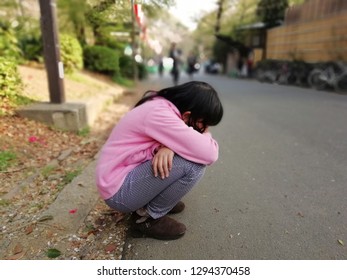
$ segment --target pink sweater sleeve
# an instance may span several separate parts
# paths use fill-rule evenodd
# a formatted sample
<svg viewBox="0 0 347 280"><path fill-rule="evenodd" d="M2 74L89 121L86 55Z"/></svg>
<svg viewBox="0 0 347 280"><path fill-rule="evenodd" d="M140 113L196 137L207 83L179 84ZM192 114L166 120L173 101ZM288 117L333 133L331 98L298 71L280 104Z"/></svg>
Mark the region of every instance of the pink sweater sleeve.
<svg viewBox="0 0 347 280"><path fill-rule="evenodd" d="M167 105L163 106L160 105L149 113L148 113L144 123L146 128L145 132L150 137L169 148L182 157L191 161L202 164L209 165L215 162L218 158L218 153L219 149L218 144L212 137L210 133L204 133L202 134L187 126L180 117L179 112L175 112L172 108L168 108Z"/></svg>

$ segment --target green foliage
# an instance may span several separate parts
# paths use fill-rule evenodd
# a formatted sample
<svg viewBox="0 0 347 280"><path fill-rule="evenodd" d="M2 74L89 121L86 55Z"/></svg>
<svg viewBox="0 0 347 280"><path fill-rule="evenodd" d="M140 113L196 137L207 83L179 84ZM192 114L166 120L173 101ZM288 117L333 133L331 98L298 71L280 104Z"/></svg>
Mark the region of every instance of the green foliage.
<svg viewBox="0 0 347 280"><path fill-rule="evenodd" d="M87 21L86 16L87 11L90 9L89 1L81 0L76 0L72 1L68 0L57 0L58 8L58 14L59 30L62 32L74 34L77 38L81 45L85 45L87 40L86 29L88 29Z"/></svg>
<svg viewBox="0 0 347 280"><path fill-rule="evenodd" d="M22 54L21 50L18 45L18 41L14 30L10 25L9 23L0 22L0 57L9 57L14 60L20 60L22 56Z"/></svg>
<svg viewBox="0 0 347 280"><path fill-rule="evenodd" d="M90 133L90 127L86 127L78 131L77 135L82 136L80 137L85 137L89 135Z"/></svg>
<svg viewBox="0 0 347 280"><path fill-rule="evenodd" d="M112 31L131 31L131 1L97 0L90 0L90 9L86 11L85 16L89 25L92 29L96 45L103 45L110 46L110 42L112 39L110 32L106 32L109 27L115 28ZM174 0L149 0L147 1L139 1L142 5L142 9L148 19L156 17L167 10L167 9L174 4Z"/></svg>
<svg viewBox="0 0 347 280"><path fill-rule="evenodd" d="M128 78L132 78L134 77L134 73L133 60L131 56L123 55L119 58L120 73L122 77Z"/></svg>
<svg viewBox="0 0 347 280"><path fill-rule="evenodd" d="M65 185L71 183L73 179L79 175L82 171L81 169L77 169L79 170L70 171L72 172L67 172L63 178L62 183Z"/></svg>
<svg viewBox="0 0 347 280"><path fill-rule="evenodd" d="M259 19L265 23L269 27L273 27L279 25L279 22L283 21L285 14L285 12L289 4L288 5L288 0L260 0L258 4L256 13L259 17Z"/></svg>
<svg viewBox="0 0 347 280"><path fill-rule="evenodd" d="M18 71L16 62L7 57L0 57L0 98L3 99L7 98L8 99L13 99L13 97L21 92L22 87L22 83L21 78Z"/></svg>
<svg viewBox="0 0 347 280"><path fill-rule="evenodd" d="M121 76L114 76L112 79L114 82L122 86L127 87L129 88L134 87L134 81L132 79L134 78L129 79L131 78L125 78Z"/></svg>
<svg viewBox="0 0 347 280"><path fill-rule="evenodd" d="M230 47L228 44L220 40L216 40L214 45L213 48L213 56L217 62L223 63L227 60L227 56L231 48Z"/></svg>
<svg viewBox="0 0 347 280"><path fill-rule="evenodd" d="M125 55L121 56L119 60L120 72L121 77L123 77L129 79L133 79L134 75L134 73L133 58L129 56ZM136 63L138 73L138 77L140 80L145 79L148 75L148 71L144 63ZM120 81L119 77L117 77L116 82Z"/></svg>
<svg viewBox="0 0 347 280"><path fill-rule="evenodd" d="M111 75L119 75L119 57L118 52L110 48L103 46L87 46L84 50L84 63L86 68L94 71Z"/></svg>
<svg viewBox="0 0 347 280"><path fill-rule="evenodd" d="M174 5L175 1L173 0L150 0L148 1L143 1L143 8L144 14L145 12L148 17L154 18L158 17L158 16L162 10L168 9L169 7Z"/></svg>
<svg viewBox="0 0 347 280"><path fill-rule="evenodd" d="M44 167L41 171L42 176L47 179L53 172L55 169L55 167L51 165L48 165Z"/></svg>
<svg viewBox="0 0 347 280"><path fill-rule="evenodd" d="M16 158L16 154L10 151L4 150L5 151L0 151L0 171L4 171L13 163Z"/></svg>
<svg viewBox="0 0 347 280"><path fill-rule="evenodd" d="M35 32L26 32L18 36L19 41L19 45L23 54L24 59L31 61L35 61L42 62L43 60L43 47L42 38L39 31L38 30Z"/></svg>
<svg viewBox="0 0 347 280"><path fill-rule="evenodd" d="M290 6L295 5L300 5L304 3L306 1L304 0L289 0L289 4Z"/></svg>
<svg viewBox="0 0 347 280"><path fill-rule="evenodd" d="M138 76L140 80L147 78L148 74L147 68L146 67L144 63L139 63L137 64L138 70Z"/></svg>
<svg viewBox="0 0 347 280"><path fill-rule="evenodd" d="M61 34L60 37L60 52L62 61L64 65L64 71L67 73L71 73L75 71L75 70L82 69L83 67L83 51L81 46L78 40L74 37L70 35L66 34Z"/></svg>
<svg viewBox="0 0 347 280"><path fill-rule="evenodd" d="M10 201L6 199L1 199L0 197L0 207L5 207L9 205L10 205Z"/></svg>
<svg viewBox="0 0 347 280"><path fill-rule="evenodd" d="M27 97L21 95L22 91L23 84L17 68L17 62L7 57L0 57L0 115L10 114L13 113L13 108L17 107L17 106L31 103L33 100Z"/></svg>
<svg viewBox="0 0 347 280"><path fill-rule="evenodd" d="M46 251L46 255L47 257L52 259L55 258L59 257L61 255L61 251L58 251L60 250L53 248L51 248Z"/></svg>
<svg viewBox="0 0 347 280"><path fill-rule="evenodd" d="M116 26L104 26L99 28L98 30L98 34L97 45L107 46L108 47L116 50L122 52L125 48L128 43L128 37L124 37L121 39L111 35L116 29L119 30L124 30L127 28L118 25Z"/></svg>

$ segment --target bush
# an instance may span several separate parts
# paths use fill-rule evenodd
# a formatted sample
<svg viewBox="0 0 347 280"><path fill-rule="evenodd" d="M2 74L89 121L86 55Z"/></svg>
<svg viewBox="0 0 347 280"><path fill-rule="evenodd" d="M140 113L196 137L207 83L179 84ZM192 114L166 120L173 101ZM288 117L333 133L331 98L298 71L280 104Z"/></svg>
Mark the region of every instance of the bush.
<svg viewBox="0 0 347 280"><path fill-rule="evenodd" d="M132 57L124 55L120 57L119 60L120 73L122 77L129 78L133 78L134 74L133 73L133 62Z"/></svg>
<svg viewBox="0 0 347 280"><path fill-rule="evenodd" d="M22 81L17 68L17 63L13 60L7 57L0 57L0 114L5 114L11 112L12 108L18 105L25 104L29 103L31 100L22 96L21 97L22 87Z"/></svg>
<svg viewBox="0 0 347 280"><path fill-rule="evenodd" d="M2 99L6 98L10 98L17 94L21 92L22 86L22 81L18 71L16 62L8 58L4 57L0 57L0 96Z"/></svg>
<svg viewBox="0 0 347 280"><path fill-rule="evenodd" d="M22 54L21 50L18 45L18 41L16 37L15 32L10 26L9 24L1 23L0 21L0 57L10 57L10 58L18 61L22 58Z"/></svg>
<svg viewBox="0 0 347 280"><path fill-rule="evenodd" d="M145 64L143 63L139 63L137 64L138 68L138 73L140 81L141 80L147 78L148 74L148 71Z"/></svg>
<svg viewBox="0 0 347 280"><path fill-rule="evenodd" d="M107 47L101 46L87 46L84 50L84 63L86 68L90 70L110 75L115 76L119 75L119 56L117 52Z"/></svg>
<svg viewBox="0 0 347 280"><path fill-rule="evenodd" d="M127 78L132 79L134 76L134 69L132 57L124 55L120 57L119 62L120 68L120 72L121 76ZM137 63L138 78L141 80L146 78L148 75L148 71L144 63Z"/></svg>
<svg viewBox="0 0 347 280"><path fill-rule="evenodd" d="M83 67L83 50L79 42L75 37L65 34L61 34L60 37L60 51L61 59L64 65L64 71L67 73L72 73L76 70L82 69Z"/></svg>
<svg viewBox="0 0 347 280"><path fill-rule="evenodd" d="M38 32L34 33L28 33L24 34L19 37L19 44L23 54L24 59L31 61L35 61L42 62L43 60L43 46L42 37L40 36Z"/></svg>

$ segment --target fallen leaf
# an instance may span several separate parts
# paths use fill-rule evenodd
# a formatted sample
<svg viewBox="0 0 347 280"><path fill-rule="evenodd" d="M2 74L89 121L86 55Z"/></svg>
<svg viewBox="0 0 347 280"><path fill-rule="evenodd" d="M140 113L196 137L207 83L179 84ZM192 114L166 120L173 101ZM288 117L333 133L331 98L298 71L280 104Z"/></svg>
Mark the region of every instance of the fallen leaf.
<svg viewBox="0 0 347 280"><path fill-rule="evenodd" d="M53 231L48 229L46 232L46 237L48 238L52 238L54 236L54 232Z"/></svg>
<svg viewBox="0 0 347 280"><path fill-rule="evenodd" d="M25 230L25 234L27 234L27 235L33 232L34 228L34 226L33 225L29 225Z"/></svg>
<svg viewBox="0 0 347 280"><path fill-rule="evenodd" d="M68 212L71 214L73 214L77 212L77 208L73 209L72 209Z"/></svg>
<svg viewBox="0 0 347 280"><path fill-rule="evenodd" d="M8 260L18 260L22 258L25 254L24 250L23 252L18 253L6 258Z"/></svg>
<svg viewBox="0 0 347 280"><path fill-rule="evenodd" d="M30 143L33 143L38 141L38 138L34 136L30 136L28 140Z"/></svg>
<svg viewBox="0 0 347 280"><path fill-rule="evenodd" d="M344 242L343 241L339 239L338 242L340 245L344 246Z"/></svg>
<svg viewBox="0 0 347 280"><path fill-rule="evenodd" d="M62 253L58 250L53 248L49 249L48 249L46 253L47 257L51 258L55 258L60 256L61 254Z"/></svg>
<svg viewBox="0 0 347 280"><path fill-rule="evenodd" d="M16 245L13 250L13 254L15 255L21 253L23 250L23 246L19 243L17 244Z"/></svg>
<svg viewBox="0 0 347 280"><path fill-rule="evenodd" d="M115 250L117 247L115 244L108 244L105 248L105 250L108 254L109 253Z"/></svg>
<svg viewBox="0 0 347 280"><path fill-rule="evenodd" d="M120 221L124 220L124 219L126 216L126 214L124 213L117 212L119 213L115 213L112 217L113 221L116 223L120 222Z"/></svg>

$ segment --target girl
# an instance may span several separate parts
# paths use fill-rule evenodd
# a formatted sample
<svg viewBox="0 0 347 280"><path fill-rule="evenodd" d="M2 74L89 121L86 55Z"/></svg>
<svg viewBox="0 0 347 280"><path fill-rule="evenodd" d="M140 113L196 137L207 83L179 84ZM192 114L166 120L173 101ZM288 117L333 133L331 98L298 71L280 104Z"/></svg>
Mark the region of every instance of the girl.
<svg viewBox="0 0 347 280"><path fill-rule="evenodd" d="M96 170L96 177L99 193L109 207L124 213L132 213L131 226L134 236L144 236L166 240L179 238L185 233L186 229L185 225L171 218L167 214L180 213L186 205L180 201L202 177L206 166L215 162L218 157L218 145L208 131L208 127L216 125L221 121L223 114L223 108L216 91L208 84L204 82L193 81L184 84L163 89L159 91L148 91L132 110L123 117L115 127L101 150Z"/></svg>

